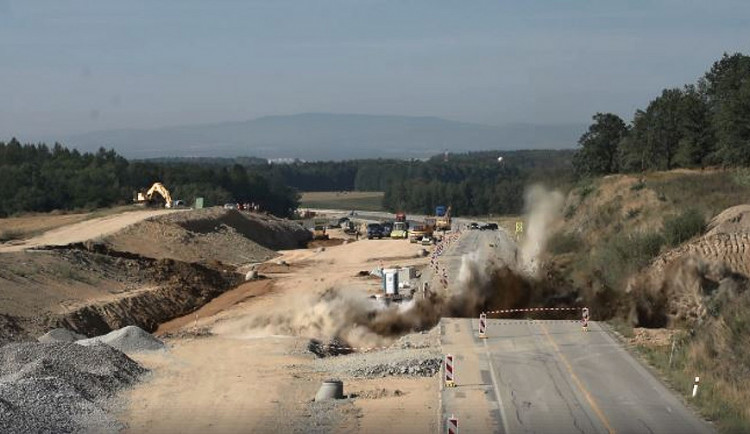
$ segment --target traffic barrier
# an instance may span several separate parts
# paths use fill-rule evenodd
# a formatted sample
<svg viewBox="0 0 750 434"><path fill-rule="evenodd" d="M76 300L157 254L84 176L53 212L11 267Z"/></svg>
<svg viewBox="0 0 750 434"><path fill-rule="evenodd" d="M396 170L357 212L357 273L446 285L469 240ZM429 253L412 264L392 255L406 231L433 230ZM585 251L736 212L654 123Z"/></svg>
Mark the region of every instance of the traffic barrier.
<svg viewBox="0 0 750 434"><path fill-rule="evenodd" d="M452 414L448 419L447 426L447 431L446 429L447 434L458 434L458 422L456 417Z"/></svg>
<svg viewBox="0 0 750 434"><path fill-rule="evenodd" d="M584 332L588 331L589 311L590 310L586 307L585 306L582 310L582 328Z"/></svg>
<svg viewBox="0 0 750 434"><path fill-rule="evenodd" d="M454 356L449 354L445 356L444 370L445 374L445 387L456 387L455 378L455 373Z"/></svg>
<svg viewBox="0 0 750 434"><path fill-rule="evenodd" d="M583 309L579 307L564 307L548 308L542 307L540 308L527 308L507 309L491 311L485 312L488 314L515 313L528 312L555 311L575 311Z"/></svg>
<svg viewBox="0 0 750 434"><path fill-rule="evenodd" d="M694 381L694 385L692 391L692 398L695 398L697 394L698 390L699 382L699 377L696 376Z"/></svg>
<svg viewBox="0 0 750 434"><path fill-rule="evenodd" d="M479 338L482 339L486 338L486 329L487 325L486 320L486 315L485 313L481 313L479 317Z"/></svg>

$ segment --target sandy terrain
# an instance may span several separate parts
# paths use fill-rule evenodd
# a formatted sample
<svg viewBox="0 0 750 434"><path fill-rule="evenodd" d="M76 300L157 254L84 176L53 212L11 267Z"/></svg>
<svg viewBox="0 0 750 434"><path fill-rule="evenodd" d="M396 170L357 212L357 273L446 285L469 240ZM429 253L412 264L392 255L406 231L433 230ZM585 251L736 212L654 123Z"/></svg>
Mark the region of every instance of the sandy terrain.
<svg viewBox="0 0 750 434"><path fill-rule="evenodd" d="M165 433L170 432L270 432L302 430L316 432L382 432L385 423L410 432L434 432L438 401L438 378L387 377L382 379L353 379L345 381L344 394L357 394L358 398L339 401L323 410L310 402L327 373L315 368L315 357L305 349L308 341L307 336L280 336L268 330L253 329L249 323L256 317L290 309L304 296L334 286L349 291L376 292L379 280L355 276L358 271L375 269L382 260L383 266L425 264L428 259L415 257L419 247L402 240L363 240L319 251L309 250L284 251L267 269L273 278L244 285L226 294L192 315L163 326L164 331L176 332L181 326L183 334L166 340L172 350L164 354L135 357L153 371L151 379L137 386L125 396L127 404L119 418L129 424L129 432ZM192 330L209 330L211 335L190 336ZM276 264L283 260L290 264L286 270Z"/></svg>
<svg viewBox="0 0 750 434"><path fill-rule="evenodd" d="M0 253L21 251L27 249L47 245L66 245L71 243L80 242L102 237L114 233L142 220L158 215L182 211L159 209L157 210L141 210L107 216L83 221L73 224L66 225L46 232L38 236L9 245L0 245Z"/></svg>

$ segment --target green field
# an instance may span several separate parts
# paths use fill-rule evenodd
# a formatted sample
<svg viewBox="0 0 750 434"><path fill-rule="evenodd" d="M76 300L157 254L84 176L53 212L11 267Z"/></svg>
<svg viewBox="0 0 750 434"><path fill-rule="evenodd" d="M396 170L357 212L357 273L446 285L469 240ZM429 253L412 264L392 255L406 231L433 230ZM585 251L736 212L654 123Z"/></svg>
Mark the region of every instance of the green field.
<svg viewBox="0 0 750 434"><path fill-rule="evenodd" d="M304 208L331 209L377 211L384 211L382 204L384 192L305 192L301 194L301 202L300 206Z"/></svg>

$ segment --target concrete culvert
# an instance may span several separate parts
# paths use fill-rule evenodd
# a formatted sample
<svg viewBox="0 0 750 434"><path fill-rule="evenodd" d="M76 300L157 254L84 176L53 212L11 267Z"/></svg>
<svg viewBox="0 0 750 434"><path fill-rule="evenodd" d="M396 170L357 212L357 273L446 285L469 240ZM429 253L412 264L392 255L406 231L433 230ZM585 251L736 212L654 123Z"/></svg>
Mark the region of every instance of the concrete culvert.
<svg viewBox="0 0 750 434"><path fill-rule="evenodd" d="M343 382L339 380L325 380L319 389L315 397L316 402L333 399L343 399Z"/></svg>

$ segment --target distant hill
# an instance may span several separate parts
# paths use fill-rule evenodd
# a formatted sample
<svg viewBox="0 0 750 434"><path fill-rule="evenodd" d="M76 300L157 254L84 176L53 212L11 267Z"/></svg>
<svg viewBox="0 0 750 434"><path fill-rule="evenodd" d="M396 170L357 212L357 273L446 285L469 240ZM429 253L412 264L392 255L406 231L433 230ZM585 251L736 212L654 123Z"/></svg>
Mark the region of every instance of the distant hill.
<svg viewBox="0 0 750 434"><path fill-rule="evenodd" d="M127 129L94 132L65 137L62 143L83 151L92 151L100 147L111 148L128 158L181 157L229 157L248 155L264 158L298 158L306 160L337 160L357 158L425 158L445 151L458 152L477 150L560 149L573 147L587 126L580 124L547 125L517 124L494 126L453 121L432 117L423 117L310 113L285 116L270 116L247 121L200 125L169 127L145 130Z"/></svg>

